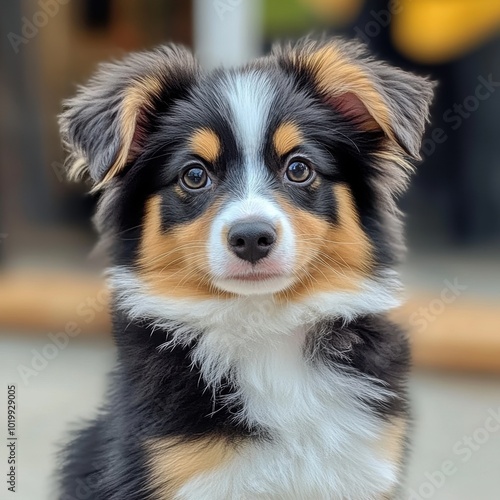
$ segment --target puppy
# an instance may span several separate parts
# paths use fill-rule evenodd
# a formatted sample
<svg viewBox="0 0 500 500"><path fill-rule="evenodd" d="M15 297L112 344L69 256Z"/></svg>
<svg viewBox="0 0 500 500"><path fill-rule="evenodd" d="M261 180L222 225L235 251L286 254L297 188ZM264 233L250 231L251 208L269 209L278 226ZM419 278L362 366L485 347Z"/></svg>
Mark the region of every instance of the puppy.
<svg viewBox="0 0 500 500"><path fill-rule="evenodd" d="M63 139L71 152L71 177L89 176L101 197L96 224L108 244L113 266L108 274L112 293L113 334L119 353L108 397L98 417L78 434L65 450L60 498L105 500L394 499L401 494L408 433L408 402L405 394L410 355L406 336L385 317L398 303L398 280L393 268L403 252L400 216L395 199L404 190L419 150L433 92L431 82L372 59L358 43L335 39L303 40L294 45L276 46L270 55L240 68L203 73L188 50L171 44L101 67L96 76L66 104L60 120Z"/></svg>

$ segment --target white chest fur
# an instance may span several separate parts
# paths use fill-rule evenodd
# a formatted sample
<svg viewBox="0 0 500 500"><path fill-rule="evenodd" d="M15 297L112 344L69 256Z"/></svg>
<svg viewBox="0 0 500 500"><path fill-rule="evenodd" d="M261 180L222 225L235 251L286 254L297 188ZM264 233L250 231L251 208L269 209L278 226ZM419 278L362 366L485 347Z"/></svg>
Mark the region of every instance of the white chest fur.
<svg viewBox="0 0 500 500"><path fill-rule="evenodd" d="M384 432L384 425L360 399L366 397L382 399L386 396L368 380L346 375L339 370L306 360L303 355L303 333L299 332L265 342L261 339L236 347L231 343L221 352L220 332L213 331L205 335L196 354L203 367L213 374L214 352L225 353L218 360L231 366L232 376L239 390L238 395L243 401L242 419L267 429L272 439L240 448L232 459L220 469L193 479L180 490L178 498L191 500L256 499L347 499L366 500L378 498L393 487L397 476L394 466L383 458L380 440Z"/></svg>
<svg viewBox="0 0 500 500"><path fill-rule="evenodd" d="M193 478L180 489L176 498L190 500L250 500L254 499L285 500L362 500L379 499L395 485L397 476L396 466L383 453L383 437L387 430L383 421L375 416L364 401L388 396L369 379L346 373L344 369L305 359L303 346L308 325L326 317L341 317L348 321L358 314L379 313L397 305L389 277L382 283L369 282L359 292L316 295L302 304L279 306L267 297L237 299L230 301L210 300L206 302L169 299L152 295L134 275L116 268L111 279L120 306L132 318L147 318L160 327L173 328L174 334L166 346L191 342L195 337L198 344L191 355L207 384L215 389L224 378L230 377L238 389L236 396L244 404L239 418L267 430L271 440L242 446L229 461L219 468Z"/></svg>

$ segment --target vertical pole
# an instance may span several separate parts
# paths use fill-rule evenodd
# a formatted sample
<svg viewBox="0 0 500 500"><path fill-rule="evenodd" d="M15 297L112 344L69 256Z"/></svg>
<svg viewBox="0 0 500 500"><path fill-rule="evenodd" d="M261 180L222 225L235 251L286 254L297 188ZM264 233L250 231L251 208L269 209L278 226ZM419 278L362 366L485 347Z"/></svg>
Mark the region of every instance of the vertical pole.
<svg viewBox="0 0 500 500"><path fill-rule="evenodd" d="M262 49L262 0L194 0L194 44L195 52L203 67L207 69L212 69L217 66L222 65L227 67L244 63L259 55Z"/></svg>

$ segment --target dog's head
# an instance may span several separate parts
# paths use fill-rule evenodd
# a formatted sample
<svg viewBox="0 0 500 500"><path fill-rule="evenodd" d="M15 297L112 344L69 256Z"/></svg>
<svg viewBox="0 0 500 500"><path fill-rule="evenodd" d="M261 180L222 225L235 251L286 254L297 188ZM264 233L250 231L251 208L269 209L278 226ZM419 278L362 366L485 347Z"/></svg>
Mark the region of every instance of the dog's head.
<svg viewBox="0 0 500 500"><path fill-rule="evenodd" d="M104 65L90 83L66 104L61 120L62 135L72 154L72 175L89 174L96 190L103 190L99 219L102 230L112 236L114 264L128 268L154 295L173 298L189 298L261 294L270 294L294 302L321 292L351 292L377 276L396 260L401 240L395 196L404 190L413 159L417 159L432 94L431 82L372 59L358 43L335 40L317 41L305 40L295 45L275 48L271 55L239 69L202 73L189 51L175 46L165 46L151 52L135 54L120 63Z"/></svg>

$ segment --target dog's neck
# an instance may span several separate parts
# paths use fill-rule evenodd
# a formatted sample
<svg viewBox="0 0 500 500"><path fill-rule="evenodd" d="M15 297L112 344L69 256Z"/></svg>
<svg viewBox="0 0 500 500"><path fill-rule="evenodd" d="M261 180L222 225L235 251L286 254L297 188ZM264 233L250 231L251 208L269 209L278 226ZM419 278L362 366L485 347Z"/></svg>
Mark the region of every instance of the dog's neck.
<svg viewBox="0 0 500 500"><path fill-rule="evenodd" d="M380 360L380 352L369 347L363 353L363 345L370 345L368 338L381 340L381 351L391 353L384 343L392 341L392 329L385 332L380 324L373 324L373 316L355 318L347 326L342 319L318 321L307 330L302 327L280 332L266 324L259 329L257 323L249 331L239 330L235 315L213 323L210 328L200 333L188 326L154 325L146 319L130 319L128 313L118 310L115 314L115 335L123 336L120 348L126 351L121 368L129 382L121 386L132 405L126 414L147 406L146 417L141 416L141 429L144 440L159 435L220 435L245 439L250 449L254 450L252 443L269 442L267 437L273 436L272 445L261 447L255 444L255 456L250 459L250 469L259 477L266 471L269 463L281 464L293 472L292 477L300 477L299 485L305 481L304 471L313 468L330 477L332 470L356 483L367 473L371 481L393 482L395 471L375 454L374 448L385 431L385 422L376 415L377 408L391 408L397 404L393 391L395 382L389 378L375 381L370 355ZM351 457L359 453L364 471L353 479L350 462L340 459L344 453ZM341 450L333 465L321 458L332 450ZM283 312L279 316L289 327L292 319ZM276 313L272 307L267 315L273 323ZM243 300L239 306L255 304L254 300ZM270 485L276 482L272 473L267 480ZM321 344L310 343L321 338Z"/></svg>
<svg viewBox="0 0 500 500"><path fill-rule="evenodd" d="M312 357L321 338L322 324L334 322L338 325L346 325L363 316L383 313L399 304L394 295L398 284L393 276L387 274L378 281L370 281L358 292L340 292L319 294L299 303L278 303L270 296L250 296L231 299L189 300L172 299L151 294L143 283L130 271L116 267L111 273L111 284L114 294L117 312L126 322L144 325L143 341L147 342L147 337L155 336L155 350L167 352L177 349L185 349L190 360L210 387L219 388L238 371L240 377L245 370L252 372L253 368L292 364L295 370L299 365L298 360ZM330 339L328 349L336 350L335 342ZM344 335L338 335L341 343L350 342ZM343 343L338 349L346 349Z"/></svg>
<svg viewBox="0 0 500 500"><path fill-rule="evenodd" d="M313 325L325 319L340 319L347 323L360 316L383 313L398 306L399 283L396 273L389 271L379 274L378 278L364 282L357 291L326 292L312 295L299 302L277 302L272 295L257 295L228 298L199 299L195 298L173 298L156 295L131 271L120 267L116 267L110 270L110 285L113 291L117 308L126 314L132 320L144 320L154 327L158 327L174 332L165 348L173 344L189 344L202 332L212 332L217 331L231 338L233 344L259 342L259 339L278 339L283 336L301 335Z"/></svg>

